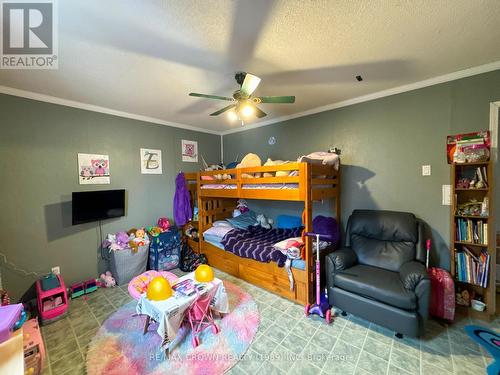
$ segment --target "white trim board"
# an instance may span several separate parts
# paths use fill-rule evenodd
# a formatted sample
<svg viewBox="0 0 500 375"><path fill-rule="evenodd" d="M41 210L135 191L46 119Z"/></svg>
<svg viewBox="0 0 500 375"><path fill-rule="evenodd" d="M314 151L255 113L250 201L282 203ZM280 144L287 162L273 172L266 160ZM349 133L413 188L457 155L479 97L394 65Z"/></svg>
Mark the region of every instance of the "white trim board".
<svg viewBox="0 0 500 375"><path fill-rule="evenodd" d="M217 135L222 135L219 131L210 130L189 125L167 121L151 117L127 112L121 111L99 106L52 96L0 85L0 94L4 94L19 97L70 107L86 110L88 111L102 113L119 117L127 118L150 123L164 125L172 127Z"/></svg>
<svg viewBox="0 0 500 375"><path fill-rule="evenodd" d="M491 142L492 158L494 163L498 163L498 143L500 115L500 101L490 103L490 123L489 127L491 138Z"/></svg>
<svg viewBox="0 0 500 375"><path fill-rule="evenodd" d="M180 128L200 132L224 136L230 134L249 130L289 120L335 109L369 101L443 83L500 69L500 61L490 63L470 68L409 84L377 92L335 103L315 108L309 110L256 123L247 125L233 129L222 131L210 130L190 125L167 121L147 116L126 112L66 99L0 85L0 94L5 94L55 104L132 119L140 121Z"/></svg>
<svg viewBox="0 0 500 375"><path fill-rule="evenodd" d="M301 112L264 121L225 131L222 132L222 136L249 130L277 123L314 114L369 101L406 92L468 77L500 69L500 60L492 63L466 69L440 76L417 82L377 92L335 103L315 108Z"/></svg>

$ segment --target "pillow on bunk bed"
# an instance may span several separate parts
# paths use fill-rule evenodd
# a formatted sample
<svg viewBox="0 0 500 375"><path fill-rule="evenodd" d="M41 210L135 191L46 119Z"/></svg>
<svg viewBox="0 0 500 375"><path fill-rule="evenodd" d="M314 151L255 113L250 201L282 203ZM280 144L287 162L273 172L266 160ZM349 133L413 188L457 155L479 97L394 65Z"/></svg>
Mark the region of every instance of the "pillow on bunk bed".
<svg viewBox="0 0 500 375"><path fill-rule="evenodd" d="M203 236L204 241L209 242L213 244L220 244L220 243L222 240L222 238L218 236L214 235L206 234L204 234L204 238Z"/></svg>
<svg viewBox="0 0 500 375"><path fill-rule="evenodd" d="M233 227L229 226L213 226L206 231L205 230L203 234L205 238L208 236L212 236L217 237L221 239L230 231L234 229Z"/></svg>
<svg viewBox="0 0 500 375"><path fill-rule="evenodd" d="M233 228L232 224L230 223L226 220L218 220L212 223L213 228L214 227L229 227Z"/></svg>
<svg viewBox="0 0 500 375"><path fill-rule="evenodd" d="M250 226L253 226L259 224L257 220L257 214L253 211L250 210L236 217L225 219L235 228L242 229L246 229Z"/></svg>
<svg viewBox="0 0 500 375"><path fill-rule="evenodd" d="M301 217L288 215L278 215L276 221L276 227L279 229L288 229L297 228L302 226L302 221Z"/></svg>

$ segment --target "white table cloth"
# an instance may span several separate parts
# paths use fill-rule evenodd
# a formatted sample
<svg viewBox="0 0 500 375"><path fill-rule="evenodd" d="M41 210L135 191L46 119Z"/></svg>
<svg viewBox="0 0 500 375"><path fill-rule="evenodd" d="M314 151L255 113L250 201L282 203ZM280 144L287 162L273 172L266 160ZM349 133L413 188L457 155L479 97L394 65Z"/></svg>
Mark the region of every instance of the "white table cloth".
<svg viewBox="0 0 500 375"><path fill-rule="evenodd" d="M146 293L142 294L137 304L136 310L137 314L143 314L147 315L153 320L159 323L157 332L162 338L161 350L168 350L169 344L175 339L178 331L184 319L185 314L192 304L199 298L207 293L211 293L215 289L214 295L210 305L212 310L219 313L229 313L229 307L228 298L222 281L216 278L212 281L207 283L200 283L194 280L194 271L178 279L177 283L187 279L192 279L197 286L201 284L204 288L199 293L188 296L183 295L177 292L171 297L162 301L151 301L146 298Z"/></svg>

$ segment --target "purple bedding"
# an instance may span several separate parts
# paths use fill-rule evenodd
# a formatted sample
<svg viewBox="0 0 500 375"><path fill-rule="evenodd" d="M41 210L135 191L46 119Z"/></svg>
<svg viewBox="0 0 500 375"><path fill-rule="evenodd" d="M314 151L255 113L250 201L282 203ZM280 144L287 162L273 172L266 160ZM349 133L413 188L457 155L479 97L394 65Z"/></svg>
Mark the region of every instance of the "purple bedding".
<svg viewBox="0 0 500 375"><path fill-rule="evenodd" d="M221 242L225 250L230 252L238 256L264 262L276 261L279 266L283 266L286 260L286 256L278 250L273 247L278 242L289 238L301 236L302 228L282 229L266 229L259 226L254 226L247 229L235 229L227 233Z"/></svg>

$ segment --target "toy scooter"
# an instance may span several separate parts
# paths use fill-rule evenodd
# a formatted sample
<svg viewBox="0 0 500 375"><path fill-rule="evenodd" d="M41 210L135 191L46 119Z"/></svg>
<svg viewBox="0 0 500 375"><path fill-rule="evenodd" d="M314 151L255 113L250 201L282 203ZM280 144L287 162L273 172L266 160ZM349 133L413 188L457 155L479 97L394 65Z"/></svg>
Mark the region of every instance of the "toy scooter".
<svg viewBox="0 0 500 375"><path fill-rule="evenodd" d="M316 303L312 305L308 304L305 307L305 315L308 316L314 314L319 316L325 319L328 325L332 320L331 313L331 307L326 296L321 296L320 289L320 253L319 244L320 238L324 240L331 240L331 236L306 232L305 236L316 237L316 259L315 263L316 275Z"/></svg>

